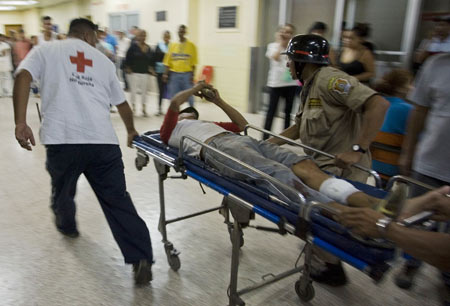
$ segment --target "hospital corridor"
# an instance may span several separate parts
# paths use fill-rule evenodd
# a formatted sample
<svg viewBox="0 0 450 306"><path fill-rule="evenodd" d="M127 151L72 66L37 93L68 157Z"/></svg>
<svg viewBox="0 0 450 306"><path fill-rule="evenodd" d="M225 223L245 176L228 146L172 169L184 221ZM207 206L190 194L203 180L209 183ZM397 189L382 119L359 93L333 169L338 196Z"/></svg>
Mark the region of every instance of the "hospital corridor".
<svg viewBox="0 0 450 306"><path fill-rule="evenodd" d="M450 305L450 163L450 137L446 131L450 123L450 2L433 0L45 0L0 0L0 251L0 306L149 306L246 306L310 306Z"/></svg>

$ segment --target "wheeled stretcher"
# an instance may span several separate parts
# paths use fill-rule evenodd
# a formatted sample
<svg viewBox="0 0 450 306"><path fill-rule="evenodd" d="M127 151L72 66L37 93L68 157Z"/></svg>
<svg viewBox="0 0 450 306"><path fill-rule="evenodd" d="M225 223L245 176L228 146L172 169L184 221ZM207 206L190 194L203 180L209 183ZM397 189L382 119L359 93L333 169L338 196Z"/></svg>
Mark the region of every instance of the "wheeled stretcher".
<svg viewBox="0 0 450 306"><path fill-rule="evenodd" d="M318 247L338 257L349 264L366 273L377 282L381 280L384 274L389 268L388 262L394 258L394 246L386 241L376 240L364 240L356 237L340 224L325 216L333 212L326 205L315 202L308 202L300 197L298 209L294 209L289 205L251 184L226 178L200 160L184 155L181 151L166 145L160 140L159 131L149 131L133 141L133 145L137 149L136 166L139 171L148 164L150 157L154 159L154 164L159 176L160 210L160 216L158 229L161 233L169 265L176 272L180 267L179 252L168 239L166 228L168 224L219 210L225 219L232 242L232 250L230 284L228 289L229 305L245 305L240 296L251 291L297 273L301 273L299 279L295 284L296 293L302 301L310 301L314 296L314 290L310 276L310 267L313 245ZM261 228L285 234L289 233L307 242L302 252L305 257L303 266L297 266L293 269L272 277L250 287L238 290L237 282L238 278L239 250L243 245L243 230L257 214L275 224L276 228ZM221 205L216 207L173 219L167 221L165 211L164 182L167 178L185 178L192 178L218 192L224 196ZM375 197L384 198L387 192L378 188L359 183L351 182L359 189ZM197 142L207 149L217 150L187 135L181 140L180 149L186 139ZM180 176L170 177L168 174L172 167ZM370 171L378 184L379 178L376 173ZM255 127L247 126L262 132L271 133ZM228 156L234 162L240 162L232 157ZM268 180L275 180L268 175Z"/></svg>

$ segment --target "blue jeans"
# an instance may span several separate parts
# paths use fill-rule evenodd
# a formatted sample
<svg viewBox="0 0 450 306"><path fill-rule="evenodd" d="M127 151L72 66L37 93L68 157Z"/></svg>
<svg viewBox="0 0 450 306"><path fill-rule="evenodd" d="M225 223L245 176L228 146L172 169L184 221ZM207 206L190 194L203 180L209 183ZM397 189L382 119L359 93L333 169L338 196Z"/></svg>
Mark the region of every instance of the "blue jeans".
<svg viewBox="0 0 450 306"><path fill-rule="evenodd" d="M193 73L191 72L179 73L171 71L169 76L168 87L169 98L171 98L177 94L178 92L183 91L189 89L193 87L192 81L192 77ZM194 103L193 96L190 96L188 100L190 106L194 106Z"/></svg>
<svg viewBox="0 0 450 306"><path fill-rule="evenodd" d="M257 140L248 136L242 136L230 133L222 136L217 136L207 144L265 173L283 183L279 185L273 183L254 172L210 150L205 150L204 155L204 159L206 163L216 169L223 175L231 178L248 182L256 185L276 196L282 200L292 204L294 209L298 208L299 198L300 193L309 200L314 200L326 203L332 200L304 184L294 173L291 169L293 165L305 160L310 159L310 157L305 155L301 156L296 154L290 150L268 142ZM287 185L292 188L286 188ZM296 193L293 189L298 190Z"/></svg>
<svg viewBox="0 0 450 306"><path fill-rule="evenodd" d="M46 145L47 157L46 166L51 178L52 191L51 198L51 207L58 221L57 227L62 230L70 232L76 229L75 213L76 209L74 200L78 178L84 174L95 193L116 241L124 257L126 263L135 263L142 259L153 260L152 250L149 232L145 222L140 218L126 189L126 185L121 151L118 145L98 144L63 144L59 145Z"/></svg>

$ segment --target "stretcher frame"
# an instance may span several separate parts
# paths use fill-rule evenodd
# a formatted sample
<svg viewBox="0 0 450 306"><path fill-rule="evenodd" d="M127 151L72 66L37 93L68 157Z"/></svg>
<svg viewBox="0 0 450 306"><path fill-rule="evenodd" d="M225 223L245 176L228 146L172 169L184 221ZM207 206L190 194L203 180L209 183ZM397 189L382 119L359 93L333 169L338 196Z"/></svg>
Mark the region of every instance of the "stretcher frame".
<svg viewBox="0 0 450 306"><path fill-rule="evenodd" d="M300 299L305 302L310 301L315 295L310 274L310 267L313 245L317 246L364 272L377 282L381 280L384 274L389 268L388 264L372 267L363 261L341 250L324 240L313 236L309 230L309 224L312 212L320 209L332 214L337 213L333 209L324 204L316 202L308 202L303 198L299 198L302 204L299 213L297 227L289 223L274 214L244 200L212 182L197 175L183 167L183 150L179 150L177 159L155 150L141 145L137 140L132 143L137 150L136 166L139 171L149 163L149 156L153 158L159 178L160 214L158 229L161 233L168 263L172 270L177 271L181 265L179 257L180 253L168 239L166 225L219 210L224 217L230 236L232 244L230 283L227 291L230 306L246 305L240 296L275 282L297 273L302 273L295 285L295 290ZM244 245L243 234L243 228L247 227L251 220L255 218L255 213L276 224L279 228L275 229L260 228L285 234L289 233L297 236L306 242L299 258L303 253L305 257L303 266L293 268L267 279L264 276L262 281L251 286L238 290L239 249ZM178 179L184 179L191 177L225 196L220 206L172 219L166 219L165 206L164 182L167 178ZM229 159L277 184L283 184L268 175L190 136L183 136L178 147L183 148L184 142L188 140L198 143L203 148L214 151ZM328 154L307 146L296 143L291 140L263 129L249 125L245 129L245 134L249 128L263 132L284 140L294 145L300 146L322 154ZM357 165L356 167L373 175L377 183L380 178L375 171ZM181 174L177 176L168 176L171 167ZM410 181L406 178L393 178L390 187L396 180ZM283 201L274 198L270 199L278 204L283 204ZM388 243L380 243L387 247L393 247ZM233 222L230 221L230 213L233 218Z"/></svg>

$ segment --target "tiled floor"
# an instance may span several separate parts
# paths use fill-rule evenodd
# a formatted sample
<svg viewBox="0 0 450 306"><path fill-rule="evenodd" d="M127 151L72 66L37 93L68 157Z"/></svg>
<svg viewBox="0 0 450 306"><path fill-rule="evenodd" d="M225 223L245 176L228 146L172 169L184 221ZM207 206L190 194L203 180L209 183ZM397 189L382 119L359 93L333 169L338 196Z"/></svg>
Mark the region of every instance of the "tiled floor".
<svg viewBox="0 0 450 306"><path fill-rule="evenodd" d="M151 232L156 263L153 268L154 281L148 288L134 288L130 266L124 266L120 252L112 237L93 192L83 177L79 181L76 199L78 211L77 218L81 235L78 239L72 240L63 237L55 230L49 208L49 177L44 168L45 149L39 144L30 153L20 148L15 141L11 99L2 98L0 102L0 236L0 305L203 305L208 306L227 305L227 289L229 277L231 247L227 230L220 215L215 213L170 225L168 230L170 239L181 253L181 269L176 273L169 269L157 229L159 206L157 175L152 163L140 173L134 166L135 150L125 147L125 130L117 113L111 116L122 145L128 187L138 211L147 223ZM375 284L365 275L346 265L350 280L350 285L337 289L315 284L316 298L307 305L439 305L443 289L439 275L433 268L427 267L421 271L415 287L410 291L400 290L392 283L392 271L381 284ZM247 229L245 233L245 246L241 249L240 276L240 285L248 285L265 273L277 273L293 267L303 243L297 238ZM172 217L220 204L221 197L209 188L204 196L197 182L190 180L169 180L166 184L167 215ZM278 283L244 296L247 305L301 305L293 286L298 276L292 276ZM154 116L148 118L136 117L136 126L140 132L159 128L163 118ZM226 117L211 104L197 103L203 118L222 120ZM39 124L34 99L29 102L28 121L37 137ZM263 118L259 115L248 115L249 121L261 126ZM156 105L156 98L151 95L151 105ZM260 218L254 223L265 224ZM152 114L156 112L156 107L151 107Z"/></svg>

